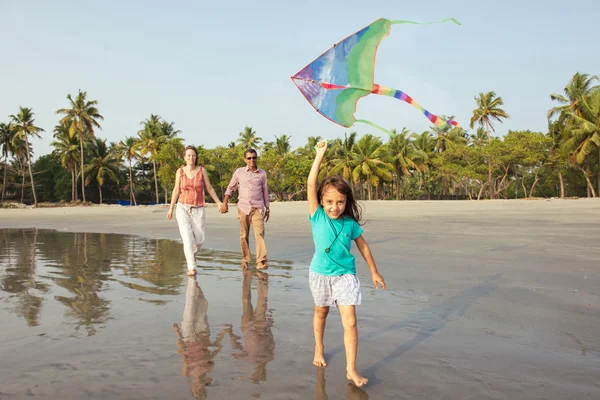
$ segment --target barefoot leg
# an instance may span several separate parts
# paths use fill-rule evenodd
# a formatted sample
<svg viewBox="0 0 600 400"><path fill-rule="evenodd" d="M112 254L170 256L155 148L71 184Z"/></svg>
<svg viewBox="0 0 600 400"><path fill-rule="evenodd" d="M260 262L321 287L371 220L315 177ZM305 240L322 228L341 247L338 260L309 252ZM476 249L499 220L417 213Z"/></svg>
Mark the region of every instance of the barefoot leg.
<svg viewBox="0 0 600 400"><path fill-rule="evenodd" d="M326 323L326 319L329 312L329 307L325 307L315 306L315 312L313 321L315 342L315 353L314 357L313 364L318 367L326 367L327 363L325 362L324 353L324 342L323 344L324 332Z"/></svg>
<svg viewBox="0 0 600 400"><path fill-rule="evenodd" d="M353 381L356 386L360 387L364 385L368 382L368 379L358 374L356 370L356 363L358 344L358 335L356 318L355 305L349 306L339 306L344 332L344 343L346 352L347 366L347 378Z"/></svg>

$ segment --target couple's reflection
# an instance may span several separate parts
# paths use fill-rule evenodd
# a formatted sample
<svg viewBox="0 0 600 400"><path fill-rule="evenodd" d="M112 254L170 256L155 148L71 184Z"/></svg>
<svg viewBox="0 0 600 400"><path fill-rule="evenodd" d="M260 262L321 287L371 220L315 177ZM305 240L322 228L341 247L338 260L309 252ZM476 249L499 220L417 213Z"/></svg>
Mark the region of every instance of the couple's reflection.
<svg viewBox="0 0 600 400"><path fill-rule="evenodd" d="M227 333L231 333L231 327L226 327L219 332L215 341L211 341L211 334L207 316L208 302L196 280L196 276L188 277L185 304L181 327L174 323L174 328L177 335L178 352L182 357L183 364L182 375L189 377L190 391L195 399L206 399L208 395L206 386L212 382L212 378L207 376L214 366L214 358L222 348L222 339Z"/></svg>
<svg viewBox="0 0 600 400"><path fill-rule="evenodd" d="M178 353L182 356L183 365L182 374L190 379L190 390L195 399L206 399L208 395L206 386L212 382L212 378L208 376L214 367L214 358L222 349L222 341L225 335L229 335L231 347L235 352L232 356L239 360L244 360L250 363L253 371L241 377L256 383L267 380L267 363L274 359L275 343L271 328L273 324L272 317L268 311L267 303L268 289L268 274L261 272L256 272L257 284L257 295L256 308L253 307L251 290L253 275L253 271L244 271L242 286L242 301L241 336L234 334L230 324L221 329L214 341L211 340L211 333L207 314L208 302L197 281L195 276L188 278L184 311L181 327L174 323L174 328L177 335Z"/></svg>
<svg viewBox="0 0 600 400"><path fill-rule="evenodd" d="M251 373L242 377L251 381L256 384L267 379L267 364L274 359L275 343L272 331L273 320L268 310L267 304L268 294L268 274L260 271L256 271L257 285L257 296L256 307L254 308L252 302L251 286L253 277L253 272L250 270L244 272L242 286L242 309L241 328L244 345L240 344L239 336L232 343L234 347L238 352L233 355L236 359L245 360L251 364L253 369Z"/></svg>
<svg viewBox="0 0 600 400"><path fill-rule="evenodd" d="M315 367L317 373L316 390L316 400L328 400L328 396L326 392L325 372L325 368L319 367ZM369 398L368 394L364 391L352 383L347 383L347 400L368 400Z"/></svg>

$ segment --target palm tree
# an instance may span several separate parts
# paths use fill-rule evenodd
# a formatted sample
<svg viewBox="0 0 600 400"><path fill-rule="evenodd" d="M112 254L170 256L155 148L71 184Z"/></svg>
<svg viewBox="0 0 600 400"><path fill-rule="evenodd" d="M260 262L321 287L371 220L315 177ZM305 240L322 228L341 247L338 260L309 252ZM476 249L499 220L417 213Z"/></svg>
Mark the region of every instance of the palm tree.
<svg viewBox="0 0 600 400"><path fill-rule="evenodd" d="M565 123L558 121L554 121L548 120L548 131L547 135L551 140L551 144L549 158L549 166L555 168L556 168L558 174L560 186L560 198L564 198L565 194L565 187L563 175L561 168L565 163L566 157L563 145L565 134Z"/></svg>
<svg viewBox="0 0 600 400"><path fill-rule="evenodd" d="M557 114L561 120L567 117L567 111L577 115L581 115L583 105L582 104L584 99L592 93L599 86L593 86L592 83L599 80L598 76L591 76L588 74L584 74L577 72L571 79L564 89L564 95L554 93L550 95L551 100L556 101L562 104L561 106L554 107L548 111L548 118L551 118Z"/></svg>
<svg viewBox="0 0 600 400"><path fill-rule="evenodd" d="M34 202L34 207L37 207L37 200L31 165L31 159L29 141L29 135L40 138L39 132L43 132L43 129L34 125L35 119L32 117L35 115L30 108L19 107L19 111L17 115L10 115L14 122L16 131L15 135L15 139L19 138L25 141L27 160L32 191Z"/></svg>
<svg viewBox="0 0 600 400"><path fill-rule="evenodd" d="M165 136L163 131L161 117L152 113L149 118L141 122L143 129L139 131L138 130L140 154L143 155L150 154L149 158L152 162L153 166L155 186L156 203L159 204L158 183L156 161L155 157L161 147L167 140L167 136Z"/></svg>
<svg viewBox="0 0 600 400"><path fill-rule="evenodd" d="M470 120L470 127L473 128L476 123L486 128L489 142L491 142L492 138L490 131L495 132L492 122L495 120L502 123L502 118L509 118L509 115L500 107L504 104L501 97L496 95L495 91L491 91L486 93L479 93L478 97L474 97L478 107L473 110L473 115ZM492 179L492 166L490 161L488 159L488 177L489 193L490 199L493 199L495 190Z"/></svg>
<svg viewBox="0 0 600 400"><path fill-rule="evenodd" d="M70 103L70 108L56 110L56 113L66 115L61 119L60 123L69 127L69 136L71 137L77 133L79 137L80 153L80 168L81 174L82 196L83 201L86 202L85 194L84 159L83 145L84 143L84 135L88 134L94 137L93 128L102 129L98 121L105 119L99 112L97 108L98 101L94 100L90 101L87 100L87 92L82 92L80 89L77 96L74 101L70 93L66 96Z"/></svg>
<svg viewBox="0 0 600 400"><path fill-rule="evenodd" d="M470 134L469 136L470 146L480 147L489 142L489 135L486 130L482 127L480 127L482 126L478 127L475 134Z"/></svg>
<svg viewBox="0 0 600 400"><path fill-rule="evenodd" d="M137 139L133 137L126 137L125 141L121 141L119 145L119 150L128 162L129 176L130 205L137 205L133 185L133 179L132 160L137 160L141 157L138 151L139 145Z"/></svg>
<svg viewBox="0 0 600 400"><path fill-rule="evenodd" d="M69 129L66 125L58 124L54 130L54 138L57 139L50 144L55 148L53 155L60 160L62 166L68 170L71 174L72 192L72 201L77 200L77 187L76 183L77 169L77 162L79 158L79 139L77 135L69 136Z"/></svg>
<svg viewBox="0 0 600 400"><path fill-rule="evenodd" d="M331 167L330 174L341 174L345 179L350 180L352 175L352 171L355 165L353 154L354 147L356 143L356 139L357 133L355 132L350 133L349 136L345 131L343 140L337 139L333 142L331 151L332 155L331 160L325 163L324 168Z"/></svg>
<svg viewBox="0 0 600 400"><path fill-rule="evenodd" d="M403 176L411 176L413 171L418 172L427 170L426 161L428 157L426 153L420 150L415 149L410 139L410 131L404 128L398 134L395 129L391 132L395 135L390 137L389 141L385 146L385 150L388 160L391 160L395 170L395 175L397 180L396 185L396 199L398 200L400 196L399 186Z"/></svg>
<svg viewBox="0 0 600 400"><path fill-rule="evenodd" d="M470 120L470 127L473 128L476 123L485 127L489 136L490 131L495 132L494 128L492 124L493 120L503 123L502 118L509 118L509 115L500 107L504 104L502 98L496 95L495 91L491 91L486 93L479 93L478 97L474 97L477 104L477 108L473 110L473 115Z"/></svg>
<svg viewBox="0 0 600 400"><path fill-rule="evenodd" d="M600 90L595 90L592 94L583 99L580 105L579 111L567 111L566 113L572 122L572 129L570 129L570 137L564 142L564 148L570 151L572 155L572 160L578 164L584 164L591 153L597 149L599 150L599 164L600 162ZM594 197L595 197L594 189L587 174L585 175L588 185ZM598 172L598 183L600 186L600 169Z"/></svg>
<svg viewBox="0 0 600 400"><path fill-rule="evenodd" d="M276 141L275 142L275 148L277 155L278 155L282 158L283 158L288 154L290 153L291 149L291 147L289 140L290 142L291 136L285 135L285 134L280 137L275 136Z"/></svg>
<svg viewBox="0 0 600 400"><path fill-rule="evenodd" d="M28 153L30 158L33 157L33 152L30 148L28 152L27 150L25 141L23 138L15 136L12 143L13 149L13 159L11 162L11 169L17 171L17 175L21 177L21 182L20 186L21 190L21 203L23 203L24 199L25 177L27 173L27 161L28 157L26 153Z"/></svg>
<svg viewBox="0 0 600 400"><path fill-rule="evenodd" d="M237 143L241 144L244 149L252 148L257 149L262 141L261 137L256 136L256 133L251 127L247 126L244 129L244 131L239 133L239 137Z"/></svg>
<svg viewBox="0 0 600 400"><path fill-rule="evenodd" d="M391 173L394 169L393 165L382 160L385 155L381 140L370 134L366 134L357 142L353 149L354 167L352 171L352 179L355 183L367 181L368 199L372 200L372 187L378 187L380 180L391 181L393 177Z"/></svg>
<svg viewBox="0 0 600 400"><path fill-rule="evenodd" d="M99 195L99 202L101 205L103 201L102 192L102 187L106 178L109 178L118 183L118 179L117 175L119 168L119 162L112 149L108 149L106 143L106 139L102 139L96 138L94 147L92 145L92 159L89 163L85 165L84 169L88 176L86 180L86 184L89 184L92 178L95 179L98 185Z"/></svg>
<svg viewBox="0 0 600 400"><path fill-rule="evenodd" d="M4 168L3 181L2 188L1 201L4 201L7 174L8 166L8 160L9 154L14 154L14 146L13 142L15 135L15 128L10 121L9 123L0 123L0 146L1 152L4 157Z"/></svg>

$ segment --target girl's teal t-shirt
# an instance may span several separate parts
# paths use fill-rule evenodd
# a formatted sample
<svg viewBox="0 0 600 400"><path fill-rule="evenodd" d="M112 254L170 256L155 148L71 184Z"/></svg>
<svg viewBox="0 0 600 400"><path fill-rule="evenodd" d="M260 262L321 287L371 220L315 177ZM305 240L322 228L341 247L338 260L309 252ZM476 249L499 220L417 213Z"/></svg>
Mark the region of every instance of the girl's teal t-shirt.
<svg viewBox="0 0 600 400"><path fill-rule="evenodd" d="M352 241L359 237L363 232L359 224L353 219L346 216L336 219L330 219L320 204L312 217L309 217L312 227L312 234L315 247L315 253L310 264L310 268L313 272L324 275L333 276L337 276L345 274L356 274L355 258L350 252ZM329 247L329 253L325 251Z"/></svg>

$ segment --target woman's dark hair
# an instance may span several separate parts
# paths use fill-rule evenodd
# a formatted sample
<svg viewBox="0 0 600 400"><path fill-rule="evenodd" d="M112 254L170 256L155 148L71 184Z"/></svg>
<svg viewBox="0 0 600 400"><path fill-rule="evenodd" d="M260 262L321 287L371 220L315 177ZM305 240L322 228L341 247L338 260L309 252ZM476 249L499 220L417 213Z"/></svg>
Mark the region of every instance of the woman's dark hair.
<svg viewBox="0 0 600 400"><path fill-rule="evenodd" d="M189 145L185 147L184 154L184 158L185 156L185 152L186 154L187 150L192 150L194 151L196 155L196 159L195 164L197 167L198 163L198 151L196 147L191 145Z"/></svg>
<svg viewBox="0 0 600 400"><path fill-rule="evenodd" d="M333 187L340 193L346 196L346 206L342 215L347 216L353 219L359 224L362 217L362 210L355 199L352 188L342 176L334 175L335 176L330 176L324 179L320 184L317 191L317 195L318 203L321 204L323 193L328 187Z"/></svg>

